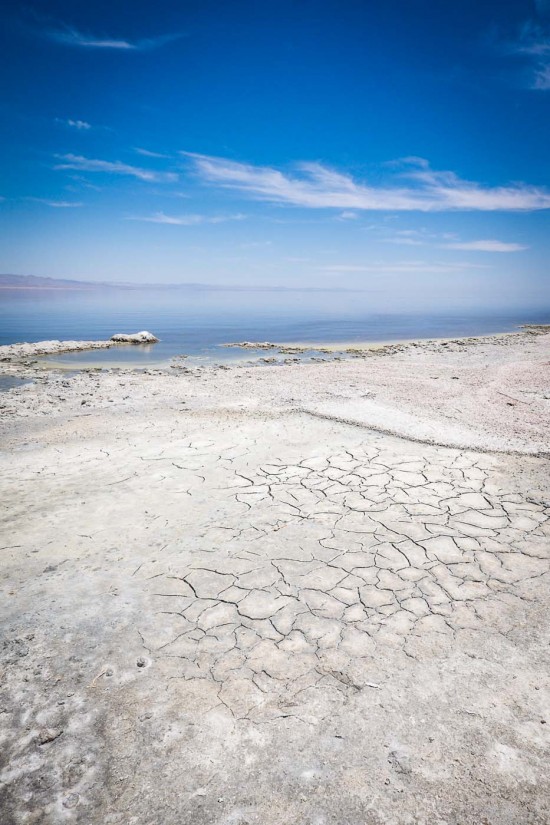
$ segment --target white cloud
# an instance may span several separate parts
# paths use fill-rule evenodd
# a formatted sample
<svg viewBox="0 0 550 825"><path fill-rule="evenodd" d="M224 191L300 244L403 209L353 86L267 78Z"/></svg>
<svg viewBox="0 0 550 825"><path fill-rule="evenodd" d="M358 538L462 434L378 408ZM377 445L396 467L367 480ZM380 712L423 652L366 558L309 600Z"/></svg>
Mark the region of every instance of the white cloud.
<svg viewBox="0 0 550 825"><path fill-rule="evenodd" d="M168 34L134 41L123 39L116 39L108 37L98 37L81 32L71 26L48 31L47 36L52 40L58 43L74 47L126 51L144 51L153 50L183 37L183 33Z"/></svg>
<svg viewBox="0 0 550 825"><path fill-rule="evenodd" d="M80 120L56 118L56 122L72 128L76 129L80 131L86 131L92 128L91 124L83 120Z"/></svg>
<svg viewBox="0 0 550 825"><path fill-rule="evenodd" d="M533 55L537 57L544 57L550 55L550 38L544 33L542 29L531 24L527 24L523 27L519 42L512 49L518 53Z"/></svg>
<svg viewBox="0 0 550 825"><path fill-rule="evenodd" d="M91 124L85 121L81 120L74 120L70 119L66 121L68 125L79 130L87 130L91 129Z"/></svg>
<svg viewBox="0 0 550 825"><path fill-rule="evenodd" d="M211 216L196 214L188 214L177 216L168 215L163 212L158 212L150 216L133 216L126 218L130 220L161 224L184 226L196 226L202 224L217 224L229 221L238 220L242 220L247 216L242 214Z"/></svg>
<svg viewBox="0 0 550 825"><path fill-rule="evenodd" d="M55 156L63 162L57 164L54 168L58 170L74 169L79 171L98 172L129 176L148 182L175 182L178 178L177 174L172 172L159 172L129 165L118 161L113 162L88 158L71 154Z"/></svg>
<svg viewBox="0 0 550 825"><path fill-rule="evenodd" d="M171 157L169 155L156 152L145 149L144 148L136 147L134 151L138 154L147 157L162 159L167 159Z"/></svg>
<svg viewBox="0 0 550 825"><path fill-rule="evenodd" d="M450 233L431 233L423 230L400 230L390 237L382 238L386 242L399 245L418 246L434 246L438 248L466 251L492 252L505 253L523 251L529 247L512 242L508 242L492 239L486 239L463 241L454 234Z"/></svg>
<svg viewBox="0 0 550 825"><path fill-rule="evenodd" d="M527 85L530 89L543 91L550 90L550 32L528 20L522 28L519 39L508 48L509 52L523 57L528 62L528 78Z"/></svg>
<svg viewBox="0 0 550 825"><path fill-rule="evenodd" d="M486 265L479 265L466 262L446 263L418 261L387 262L382 261L362 265L344 264L336 264L320 267L320 271L338 273L377 273L381 274L385 273L389 274L394 273L449 273L469 269L486 269Z"/></svg>
<svg viewBox="0 0 550 825"><path fill-rule="evenodd" d="M75 208L83 206L82 202L55 201L54 201L43 201L49 206L55 208Z"/></svg>
<svg viewBox="0 0 550 825"><path fill-rule="evenodd" d="M84 206L83 202L62 201L44 199L44 198L30 197L26 199L29 200L46 205L50 207L57 208L75 208Z"/></svg>
<svg viewBox="0 0 550 825"><path fill-rule="evenodd" d="M526 250L528 247L515 243L510 243L497 240L480 240L464 242L453 242L440 245L441 247L454 250L475 251L487 252L508 253Z"/></svg>
<svg viewBox="0 0 550 825"><path fill-rule="evenodd" d="M421 230L397 230L394 235L383 239L387 242L399 245L420 246L427 244L430 235Z"/></svg>
<svg viewBox="0 0 550 825"><path fill-rule="evenodd" d="M550 61L545 65L539 65L535 70L533 80L532 88L538 90L550 90Z"/></svg>
<svg viewBox="0 0 550 825"><path fill-rule="evenodd" d="M402 171L397 173L397 183L385 186L371 186L317 163L304 163L298 166L296 174L284 173L272 167L259 167L222 158L190 153L182 153L191 159L199 176L207 182L226 188L238 190L258 200L310 208L328 208L389 211L528 211L550 208L550 191L537 187L521 184L498 187L488 187L478 183L460 179L454 172L432 170L426 161L414 158L401 161Z"/></svg>

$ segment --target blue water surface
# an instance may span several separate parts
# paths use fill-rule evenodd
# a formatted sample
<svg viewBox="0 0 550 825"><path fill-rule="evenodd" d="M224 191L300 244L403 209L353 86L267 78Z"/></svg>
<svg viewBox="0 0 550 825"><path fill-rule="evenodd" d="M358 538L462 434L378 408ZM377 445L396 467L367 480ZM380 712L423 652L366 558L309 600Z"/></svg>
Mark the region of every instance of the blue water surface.
<svg viewBox="0 0 550 825"><path fill-rule="evenodd" d="M234 357L237 351L221 349L220 344L239 341L308 342L315 344L334 342L370 342L477 335L510 331L525 323L550 323L550 308L484 311L479 312L457 308L443 311L370 311L368 294L359 292L267 291L122 290L105 289L88 291L4 290L0 296L0 344L49 340L103 340L118 332L151 331L162 340L154 346L124 347L58 356L55 360L72 366L123 363L136 366L146 366L166 361L174 356L184 354L196 361L219 361Z"/></svg>

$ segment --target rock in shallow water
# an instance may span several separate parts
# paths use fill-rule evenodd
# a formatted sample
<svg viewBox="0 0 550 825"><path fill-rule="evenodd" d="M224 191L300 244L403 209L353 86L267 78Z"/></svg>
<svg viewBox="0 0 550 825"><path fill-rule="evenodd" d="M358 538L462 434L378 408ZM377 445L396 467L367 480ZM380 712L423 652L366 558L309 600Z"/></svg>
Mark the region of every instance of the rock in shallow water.
<svg viewBox="0 0 550 825"><path fill-rule="evenodd" d="M125 334L121 333L113 335L110 340L116 343L131 343L135 344L146 343L155 343L159 341L159 339L151 333L147 331L143 331L132 334Z"/></svg>

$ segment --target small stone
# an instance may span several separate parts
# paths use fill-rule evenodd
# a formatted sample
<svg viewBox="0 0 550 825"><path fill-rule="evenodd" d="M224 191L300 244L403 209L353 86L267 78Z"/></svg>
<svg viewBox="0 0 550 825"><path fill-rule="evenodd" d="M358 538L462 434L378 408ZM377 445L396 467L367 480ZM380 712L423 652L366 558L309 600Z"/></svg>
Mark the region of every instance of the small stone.
<svg viewBox="0 0 550 825"><path fill-rule="evenodd" d="M142 668L146 666L146 662L145 658L141 657L140 656L137 660L136 664L138 668Z"/></svg>
<svg viewBox="0 0 550 825"><path fill-rule="evenodd" d="M62 735L64 729L56 728L44 728L39 732L37 741L40 746L54 741Z"/></svg>
<svg viewBox="0 0 550 825"><path fill-rule="evenodd" d="M80 798L78 793L70 793L63 801L63 806L66 808L73 808L77 806Z"/></svg>

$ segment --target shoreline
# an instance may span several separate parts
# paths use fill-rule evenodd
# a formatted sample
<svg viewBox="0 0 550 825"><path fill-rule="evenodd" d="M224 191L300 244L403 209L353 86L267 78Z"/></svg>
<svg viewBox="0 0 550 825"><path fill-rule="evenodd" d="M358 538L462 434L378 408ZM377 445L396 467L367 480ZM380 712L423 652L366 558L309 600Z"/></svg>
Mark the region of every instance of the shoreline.
<svg viewBox="0 0 550 825"><path fill-rule="evenodd" d="M488 343L497 339L518 336L544 334L550 331L550 325L536 324L519 325L518 331L510 331L490 333L471 336L424 338L411 338L391 340L367 341L310 342L306 341L282 342L232 342L218 345L225 348L280 350L284 352L306 352L310 351L332 353L360 353L370 351L390 350L394 348L417 347L428 347L432 345L445 345L449 344L472 345L483 343Z"/></svg>
<svg viewBox="0 0 550 825"><path fill-rule="evenodd" d="M167 399L181 398L187 413L208 408L216 414L234 414L238 411L278 410L282 413L298 411L427 444L505 453L546 456L550 451L550 328L438 342L430 340L366 351L357 357L311 359L295 357L272 363L272 358L217 364L192 364L186 358L171 363L144 365L140 370L129 364L58 367L54 362L45 366L29 359L0 362L0 375L30 379L32 383L1 392L3 415L41 415L55 411L61 398L65 409L81 403L86 410L105 406L104 397L124 408L133 401L146 408L155 403L151 391ZM130 395L120 399L119 385L132 387Z"/></svg>
<svg viewBox="0 0 550 825"><path fill-rule="evenodd" d="M258 353L258 362L268 363L272 360L262 357L263 353L274 353L279 355L298 356L312 353L359 358L392 355L412 349L428 351L478 346L484 344L506 345L527 340L534 336L550 333L550 325L535 325L525 324L516 331L491 333L484 335L458 337L403 339L393 341L295 342L228 342L216 346L227 349L253 350ZM143 365L134 364L122 361L110 364L75 365L39 359L64 354L110 349L131 344L107 340L87 341L68 341L52 340L32 343L24 342L0 346L0 374L14 374L25 369L25 375L33 370L38 373L50 370L68 372L92 370L127 370L166 369L179 366L177 362L186 360L189 356L183 353ZM213 358L200 365L185 365L189 369L204 367L220 368L220 364ZM230 369L247 363L244 356L240 359L236 357L234 361L224 362L222 366ZM276 361L277 365L287 365L289 361ZM317 362L324 358L315 358Z"/></svg>
<svg viewBox="0 0 550 825"><path fill-rule="evenodd" d="M71 340L63 341L54 339L35 342L18 342L0 346L0 374L13 373L13 368L21 367L25 368L34 367L39 370L57 369L61 370L74 371L76 367L68 365L58 364L39 359L69 353L87 352L95 350L104 350L125 347L142 346L152 346L153 342L136 343L129 341L101 340ZM99 367L90 367L94 370Z"/></svg>

